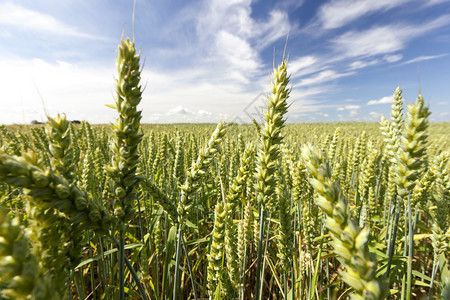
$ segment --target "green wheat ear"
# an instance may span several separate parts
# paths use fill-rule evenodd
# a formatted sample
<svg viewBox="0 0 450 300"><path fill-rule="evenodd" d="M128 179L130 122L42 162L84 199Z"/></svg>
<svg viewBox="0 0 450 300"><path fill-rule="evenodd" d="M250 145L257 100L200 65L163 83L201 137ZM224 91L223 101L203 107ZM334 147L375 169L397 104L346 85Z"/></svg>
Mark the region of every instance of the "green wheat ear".
<svg viewBox="0 0 450 300"><path fill-rule="evenodd" d="M66 115L58 115L54 119L48 116L48 123L46 129L46 131L49 143L49 148L51 156L51 163L52 167L68 180L74 180L77 176L75 172L74 161L74 149L71 141L70 128L70 122L66 120Z"/></svg>
<svg viewBox="0 0 450 300"><path fill-rule="evenodd" d="M234 222L234 215L240 201L240 198L246 182L250 173L251 159L253 158L254 150L254 146L250 143L245 149L243 153L237 177L235 177L226 198L226 203L225 207L226 213L226 230L225 245L227 261L227 273L234 290L238 291L239 285L239 262L238 239L238 229Z"/></svg>
<svg viewBox="0 0 450 300"><path fill-rule="evenodd" d="M38 266L38 262L36 258L31 255L27 240L23 234L23 229L19 224L18 219L10 220L4 211L0 210L0 284L2 287L1 295L13 299L25 299L30 296L37 280Z"/></svg>
<svg viewBox="0 0 450 300"><path fill-rule="evenodd" d="M211 248L210 252L208 256L208 272L207 276L208 288L211 296L214 293L219 283L222 279L223 271L223 258L225 249L225 229L227 213L224 202L220 201L215 208L215 216L214 229L212 235L212 239Z"/></svg>
<svg viewBox="0 0 450 300"><path fill-rule="evenodd" d="M404 124L403 115L403 106L404 100L402 97L402 90L398 87L397 87L394 93L393 97L393 101L391 113L392 124L393 130L396 136L400 135L403 129Z"/></svg>
<svg viewBox="0 0 450 300"><path fill-rule="evenodd" d="M184 222L187 214L194 202L193 198L196 191L199 189L200 181L203 176L206 172L213 158L217 152L220 144L226 132L226 126L224 122L219 122L208 143L200 152L196 161L192 163L192 165L185 177L185 182L181 187L181 194L177 209L177 215L178 223L184 226Z"/></svg>
<svg viewBox="0 0 450 300"><path fill-rule="evenodd" d="M29 241L25 234L24 228L19 224L19 220L16 218L12 220L6 215L5 211L0 210L0 285L1 287L0 296L9 299L33 299L40 300L53 299L57 300L63 298L56 290L52 279L48 272L44 272L41 268L37 258L30 250Z"/></svg>
<svg viewBox="0 0 450 300"><path fill-rule="evenodd" d="M277 179L275 175L280 157L280 145L283 139L281 131L285 124L286 120L283 116L287 113L288 105L287 100L291 90L288 88L289 80L287 73L287 62L285 59L273 72L273 78L271 86L272 95L269 97L267 110L264 115L265 123L264 127L260 130L260 141L257 154L257 165L256 169L257 187L256 185L257 200L271 211L275 209L273 201Z"/></svg>
<svg viewBox="0 0 450 300"><path fill-rule="evenodd" d="M423 97L419 95L415 105L409 105L407 115L406 122L403 127L402 135L400 141L397 156L396 154L397 161L395 168L396 174L395 181L398 187L398 194L406 201L406 196L412 192L416 184L419 174L420 169L423 167L423 158L426 153L427 138L426 131L428 127L428 118L430 114L428 107L425 107Z"/></svg>
<svg viewBox="0 0 450 300"><path fill-rule="evenodd" d="M111 142L111 149L113 152L111 165L106 168L112 180L110 184L113 193L116 197L113 204L115 215L122 220L122 224L128 222L134 215L134 201L136 197L135 187L139 180L136 174L137 166L139 161L138 146L142 139L142 135L139 131L142 111L137 111L137 106L140 102L142 98L142 90L140 85L141 73L139 68L140 54L136 52L134 43L129 38L125 41L122 39L119 46L116 65L119 76L116 80L116 95L115 104L110 106L118 111L119 115L113 127L116 136L115 140Z"/></svg>
<svg viewBox="0 0 450 300"><path fill-rule="evenodd" d="M327 215L325 223L333 239L332 245L341 262L347 269L341 273L343 281L355 289L356 294L352 295L353 299L383 299L382 283L377 280L376 275L376 260L368 250L369 230L366 226L362 231L358 227L350 218L349 207L346 201L343 197L338 184L332 180L330 167L325 160L322 152L311 146L307 145L302 148L301 154L310 177L311 184L317 193L315 200L317 204L323 211Z"/></svg>

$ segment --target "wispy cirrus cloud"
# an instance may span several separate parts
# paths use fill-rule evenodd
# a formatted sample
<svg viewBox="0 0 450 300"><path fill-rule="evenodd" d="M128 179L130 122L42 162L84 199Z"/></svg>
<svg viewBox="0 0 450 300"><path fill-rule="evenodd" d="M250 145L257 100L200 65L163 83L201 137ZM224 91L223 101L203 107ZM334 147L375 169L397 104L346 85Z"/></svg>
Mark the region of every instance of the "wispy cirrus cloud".
<svg viewBox="0 0 450 300"><path fill-rule="evenodd" d="M364 68L381 63L379 59L374 59L372 60L358 60L354 61L349 64L349 68L352 70L355 70Z"/></svg>
<svg viewBox="0 0 450 300"><path fill-rule="evenodd" d="M386 55L382 58L386 61L390 63L396 62L402 59L403 57L403 55L401 54L395 54L391 55Z"/></svg>
<svg viewBox="0 0 450 300"><path fill-rule="evenodd" d="M381 11L385 11L394 8L411 1L412 0L361 0L357 1L349 0L340 0L336 1L330 1L319 8L318 17L319 22L324 29L335 29L344 26L353 21L370 14Z"/></svg>
<svg viewBox="0 0 450 300"><path fill-rule="evenodd" d="M446 56L449 54L442 54L438 55L422 56L421 56L411 59L407 61L403 62L403 64L409 64L423 61L435 59L441 58Z"/></svg>
<svg viewBox="0 0 450 300"><path fill-rule="evenodd" d="M446 3L450 2L450 0L429 0L424 2L424 6L432 6L444 3Z"/></svg>
<svg viewBox="0 0 450 300"><path fill-rule="evenodd" d="M292 78L296 78L300 76L318 71L323 62L324 61L320 58L316 56L312 55L308 55L306 56L299 57L297 58L289 61L289 69L292 74Z"/></svg>
<svg viewBox="0 0 450 300"><path fill-rule="evenodd" d="M100 39L101 37L91 35L69 26L50 15L28 9L11 2L0 3L0 25L6 26L10 29L20 30L24 31L62 36L68 36L81 38Z"/></svg>
<svg viewBox="0 0 450 300"><path fill-rule="evenodd" d="M343 77L353 75L354 73L355 72L350 72L340 73L333 70L325 70L307 78L302 79L299 83L295 84L298 86L309 86L319 84L333 80Z"/></svg>
<svg viewBox="0 0 450 300"><path fill-rule="evenodd" d="M436 19L419 25L400 24L393 24L381 26L375 26L369 29L360 31L352 30L345 33L339 36L332 41L333 49L345 57L373 56L392 53L404 49L407 43L412 39L422 35L430 31L450 24L450 15L445 15Z"/></svg>
<svg viewBox="0 0 450 300"><path fill-rule="evenodd" d="M255 44L257 49L263 49L270 45L277 40L281 38L285 38L290 31L294 29L298 25L290 23L287 11L273 10L269 12L269 16L268 20L260 21L255 22L253 28L254 32L254 36L258 38Z"/></svg>
<svg viewBox="0 0 450 300"><path fill-rule="evenodd" d="M290 70L293 73L292 78L301 78L294 86L320 86L330 81L362 72L366 68L389 63L393 63L403 60L403 55L402 51L406 49L410 41L425 34L442 27L450 23L450 15L444 15L420 24L395 23L384 25L373 25L371 28L363 30L353 30L347 31L331 40L331 47L328 53L319 55L315 54L301 56L290 60ZM366 13L370 13L379 9L386 9L392 6L400 5L407 1L393 1L391 4L386 1L375 4L369 0L374 6L367 10L361 10L361 14ZM337 4L345 6L346 1L334 1L329 4ZM424 57L420 59L431 59L435 57ZM324 93L328 89L323 89ZM357 14L354 14L355 19Z"/></svg>

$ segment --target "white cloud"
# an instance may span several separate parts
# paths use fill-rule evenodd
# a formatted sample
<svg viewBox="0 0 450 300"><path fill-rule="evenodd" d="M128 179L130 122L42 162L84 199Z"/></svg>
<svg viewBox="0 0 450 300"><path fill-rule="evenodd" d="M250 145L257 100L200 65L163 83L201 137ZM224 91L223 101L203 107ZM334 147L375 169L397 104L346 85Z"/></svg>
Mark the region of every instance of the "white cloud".
<svg viewBox="0 0 450 300"><path fill-rule="evenodd" d="M199 115L206 116L211 116L212 114L211 112L204 110L200 110L196 113Z"/></svg>
<svg viewBox="0 0 450 300"><path fill-rule="evenodd" d="M349 67L350 67L351 70L354 70L363 68L377 64L381 61L377 59L373 59L375 60L360 61L360 60L352 62Z"/></svg>
<svg viewBox="0 0 450 300"><path fill-rule="evenodd" d="M338 107L337 109L338 111L351 110L356 110L360 109L360 106L358 105L346 105L344 106Z"/></svg>
<svg viewBox="0 0 450 300"><path fill-rule="evenodd" d="M0 85L3 95L0 101L2 108L0 112L0 123L29 122L33 119L42 120L46 119L43 106L50 115L58 113L67 113L68 119L88 119L98 122L105 122L112 121L114 116L112 109L108 109L104 104L113 103L112 91L113 87L113 68L107 68L100 66L70 64L65 62L49 63L40 59L25 60L17 59L0 60ZM16 113L18 111L26 111L24 118L19 117ZM44 100L41 101L40 94Z"/></svg>
<svg viewBox="0 0 450 300"><path fill-rule="evenodd" d="M383 26L364 31L354 31L348 32L336 38L333 42L338 51L342 52L349 56L369 56L397 51L403 48L403 41L391 26Z"/></svg>
<svg viewBox="0 0 450 300"><path fill-rule="evenodd" d="M211 34L220 30L226 30L232 32L237 35L245 38L250 36L253 25L253 21L250 15L251 13L251 1L247 0L221 1L216 0L205 2L201 12L197 14L197 32L203 37L210 37Z"/></svg>
<svg viewBox="0 0 450 300"><path fill-rule="evenodd" d="M184 115L188 115L193 114L192 112L184 108L184 107L180 105L172 109L170 109L167 113L167 115L180 114Z"/></svg>
<svg viewBox="0 0 450 300"><path fill-rule="evenodd" d="M443 3L450 2L450 0L429 0L424 2L424 6L432 6Z"/></svg>
<svg viewBox="0 0 450 300"><path fill-rule="evenodd" d="M295 78L303 74L307 74L307 72L311 72L316 71L313 67L314 66L319 62L319 59L314 56L310 55L308 56L303 56L293 60L290 60L288 65L289 71L292 75L292 78Z"/></svg>
<svg viewBox="0 0 450 300"><path fill-rule="evenodd" d="M253 19L251 15L252 12L250 0L241 0L227 1L214 0L210 1L205 1L205 7L199 13L197 17L198 19L197 30L201 37L209 38L214 37L215 33L221 30L227 31L245 40L250 40L256 43L259 48L263 48L280 38L286 36L293 27L290 23L287 11L283 11L276 9L268 12L268 16L260 20Z"/></svg>
<svg viewBox="0 0 450 300"><path fill-rule="evenodd" d="M341 106L337 108L337 111L347 111L349 112L349 116L353 117L354 116L358 115L358 110L359 112L360 106L358 105L344 105L346 106Z"/></svg>
<svg viewBox="0 0 450 300"><path fill-rule="evenodd" d="M252 120L245 116L244 108L254 99L258 92L248 91L243 91L240 86L233 82L223 83L207 82L207 77L210 70L199 69L200 74L192 78L191 73L187 71L178 72L144 71L142 78L147 80L149 84L144 92L142 106L144 110L143 117L143 122L167 122L171 123L184 122L218 122L225 115L233 117L241 117L246 123ZM159 113L165 115L156 121L151 119L151 113Z"/></svg>
<svg viewBox="0 0 450 300"><path fill-rule="evenodd" d="M194 18L196 25L196 32L199 43L200 52L204 54L199 60L206 61L213 66L217 73L215 76L225 80L231 80L243 84L247 84L257 76L266 75L265 69L259 53L263 49L277 40L286 36L292 28L287 11L276 9L269 11L265 17L258 20L252 17L251 0L239 0L229 1L213 0L203 2L203 7L194 13Z"/></svg>
<svg viewBox="0 0 450 300"><path fill-rule="evenodd" d="M356 1L352 0L339 0L335 1L330 1L319 8L318 19L324 29L332 29L341 27L368 14L380 11L385 11L394 8L403 4L411 0L360 0Z"/></svg>
<svg viewBox="0 0 450 300"><path fill-rule="evenodd" d="M303 86L314 85L322 83L336 79L354 74L354 72L340 73L338 73L332 70L326 70L308 78L303 79L297 84L295 85L299 86Z"/></svg>
<svg viewBox="0 0 450 300"><path fill-rule="evenodd" d="M375 112L371 111L373 112L369 112L369 116L370 115L372 119L377 119L377 120L381 118L382 114L378 112Z"/></svg>
<svg viewBox="0 0 450 300"><path fill-rule="evenodd" d="M222 114L215 115L208 111L201 109L196 112L190 110L186 108L181 105L179 105L167 111L168 112L164 115L157 113L150 114L147 118L150 122L155 122L160 123L164 122L177 123L186 123L191 122L195 123L204 122L206 123L211 122L217 122L219 118Z"/></svg>
<svg viewBox="0 0 450 300"><path fill-rule="evenodd" d="M321 85L307 88L305 87L301 87L297 85L294 85L292 90L291 93L291 98L293 102L297 99L304 99L311 98L318 95L323 94L330 91L329 87L325 85Z"/></svg>
<svg viewBox="0 0 450 300"><path fill-rule="evenodd" d="M369 29L360 31L349 31L338 37L333 40L332 43L336 51L341 53L345 57L370 56L395 52L403 49L408 41L416 37L426 33L432 30L450 24L450 15L445 15L420 25L406 25L402 24L373 27Z"/></svg>
<svg viewBox="0 0 450 300"><path fill-rule="evenodd" d="M213 114L210 112L202 109L195 112L185 108L181 105L178 106L169 110L166 114L167 115L193 115L206 116L210 116Z"/></svg>
<svg viewBox="0 0 450 300"><path fill-rule="evenodd" d="M221 31L217 33L216 40L216 50L220 60L227 63L226 71L229 77L237 81L241 81L243 83L249 83L249 77L257 72L261 64L258 53L243 39L226 31Z"/></svg>
<svg viewBox="0 0 450 300"><path fill-rule="evenodd" d="M5 31L9 29L17 29L34 32L68 36L95 39L100 38L95 36L81 32L76 29L69 26L49 15L31 10L10 2L0 3L0 24L6 27Z"/></svg>
<svg viewBox="0 0 450 300"><path fill-rule="evenodd" d="M257 37L256 46L258 49L262 49L279 39L287 36L293 26L289 22L289 18L287 12L276 10L272 10L274 11L269 12L269 20L267 21L257 22L253 27L254 32L254 36Z"/></svg>
<svg viewBox="0 0 450 300"><path fill-rule="evenodd" d="M435 59L447 56L449 54L439 54L441 55L424 56L420 56L409 60L403 63L404 64L409 64L418 62L423 61Z"/></svg>
<svg viewBox="0 0 450 300"><path fill-rule="evenodd" d="M394 54L392 55L386 55L383 57L385 61L389 62L390 63L396 62L402 59L403 57L403 55L401 54Z"/></svg>
<svg viewBox="0 0 450 300"><path fill-rule="evenodd" d="M372 105L385 104L389 104L393 102L393 96L385 96L387 97L383 97L377 100L371 100L367 102L367 105Z"/></svg>
<svg viewBox="0 0 450 300"><path fill-rule="evenodd" d="M96 64L81 64L62 62L52 63L39 59L25 60L17 59L0 60L0 87L2 91L0 117L0 124L21 123L28 123L32 120L46 120L43 105L50 116L60 113L66 113L69 119L87 120L94 123L108 123L113 121L117 114L113 109L107 108L105 104L114 103L114 66L104 66ZM259 91L243 91L238 85L230 83L210 83L205 80L209 74L209 70L201 69L194 71L149 71L144 69L142 76L142 84L146 85L140 107L143 111L143 122L217 122L225 115L229 118L240 116L246 123L252 121L244 114L244 108L252 101ZM40 98L38 92L42 95L44 104ZM198 77L203 80L197 81Z"/></svg>

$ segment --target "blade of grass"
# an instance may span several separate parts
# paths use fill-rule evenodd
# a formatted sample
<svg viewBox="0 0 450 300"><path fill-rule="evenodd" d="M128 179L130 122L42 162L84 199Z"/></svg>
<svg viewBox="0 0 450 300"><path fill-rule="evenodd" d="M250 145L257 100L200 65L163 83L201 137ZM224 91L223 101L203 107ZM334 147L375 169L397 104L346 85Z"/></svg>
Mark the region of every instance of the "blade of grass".
<svg viewBox="0 0 450 300"><path fill-rule="evenodd" d="M320 262L322 251L323 239L321 239L319 246L319 250L317 256L317 261L315 266L314 273L311 283L310 288L310 299L313 299L314 297L314 292L318 277ZM322 229L322 235L323 233L323 227Z"/></svg>
<svg viewBox="0 0 450 300"><path fill-rule="evenodd" d="M144 289L140 281L139 277L128 259L124 254L124 262L131 273L132 277L135 282L137 286L142 299L147 300L148 300L147 294L146 294ZM120 246L120 244L112 235L111 238L115 243L118 249Z"/></svg>
<svg viewBox="0 0 450 300"><path fill-rule="evenodd" d="M183 232L181 232L181 238L183 245L184 250L186 255L187 262L190 276L193 290L194 298L196 300L197 300L197 294L195 286L194 275L192 270L191 263L189 257L189 255L184 238Z"/></svg>
<svg viewBox="0 0 450 300"><path fill-rule="evenodd" d="M413 223L411 204L411 197L409 194L408 199L408 213L409 235L409 240L408 238L409 245L408 249L409 253L407 263L407 292L406 299L409 300L411 299L412 287L412 262L413 258L414 242L414 236Z"/></svg>
<svg viewBox="0 0 450 300"><path fill-rule="evenodd" d="M264 276L266 257L268 247L269 237L269 232L271 221L270 212L269 212L267 229L266 240L264 249L263 262L261 273L261 277L262 279L260 287L260 291L259 298L261 300L263 295L264 280Z"/></svg>
<svg viewBox="0 0 450 300"><path fill-rule="evenodd" d="M259 213L260 219L259 239L258 243L257 264L256 278L255 295L255 299L259 300L260 298L260 293L261 271L262 250L262 241L264 234L264 206L265 205L261 204Z"/></svg>
<svg viewBox="0 0 450 300"><path fill-rule="evenodd" d="M166 255L164 263L163 280L163 285L162 289L163 291L162 295L163 294L167 296L169 295L169 289L170 287L168 275L169 274L170 264L172 260L175 250L175 246L177 235L177 227L173 226L172 226L169 231L167 236L166 249Z"/></svg>
<svg viewBox="0 0 450 300"><path fill-rule="evenodd" d="M180 285L181 285L179 276L180 276L179 272L180 266L181 246L181 224L179 224L177 232L178 232L177 237L176 256L175 270L174 279L174 291L172 299L175 300L178 298L178 294L180 289Z"/></svg>
<svg viewBox="0 0 450 300"><path fill-rule="evenodd" d="M119 235L119 245L118 243L119 255L118 257L119 261L119 300L124 300L125 298L124 283L124 259L125 255L124 246L124 231L125 230L121 229Z"/></svg>
<svg viewBox="0 0 450 300"><path fill-rule="evenodd" d="M396 205L395 196L394 198L394 206L398 206L397 207L397 211L396 215L393 230L393 234L392 239L389 240L388 249L388 263L387 270L385 274L385 278L387 279L389 278L390 270L394 253L394 249L397 232L399 220L400 212L400 203L397 204L399 205Z"/></svg>

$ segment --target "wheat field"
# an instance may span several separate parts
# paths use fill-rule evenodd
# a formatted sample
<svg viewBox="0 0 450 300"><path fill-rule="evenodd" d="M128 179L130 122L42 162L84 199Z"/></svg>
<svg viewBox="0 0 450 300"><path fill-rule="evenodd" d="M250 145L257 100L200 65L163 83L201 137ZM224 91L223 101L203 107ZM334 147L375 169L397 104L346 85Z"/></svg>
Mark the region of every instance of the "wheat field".
<svg viewBox="0 0 450 300"><path fill-rule="evenodd" d="M216 126L207 124L151 125L141 124L140 56L131 40L122 40L118 48L115 103L108 106L117 111L117 118L111 126L92 125L87 122L72 124L65 115L49 117L46 125L20 126L0 126L0 294L3 299L356 299L450 299L450 277L448 269L450 180L449 175L450 123L429 123L430 112L420 94L414 104L405 105L400 88L395 89L391 115L375 123L286 124L286 114L290 105L289 63L285 60L273 71L271 87L263 122L244 125L220 123Z"/></svg>

